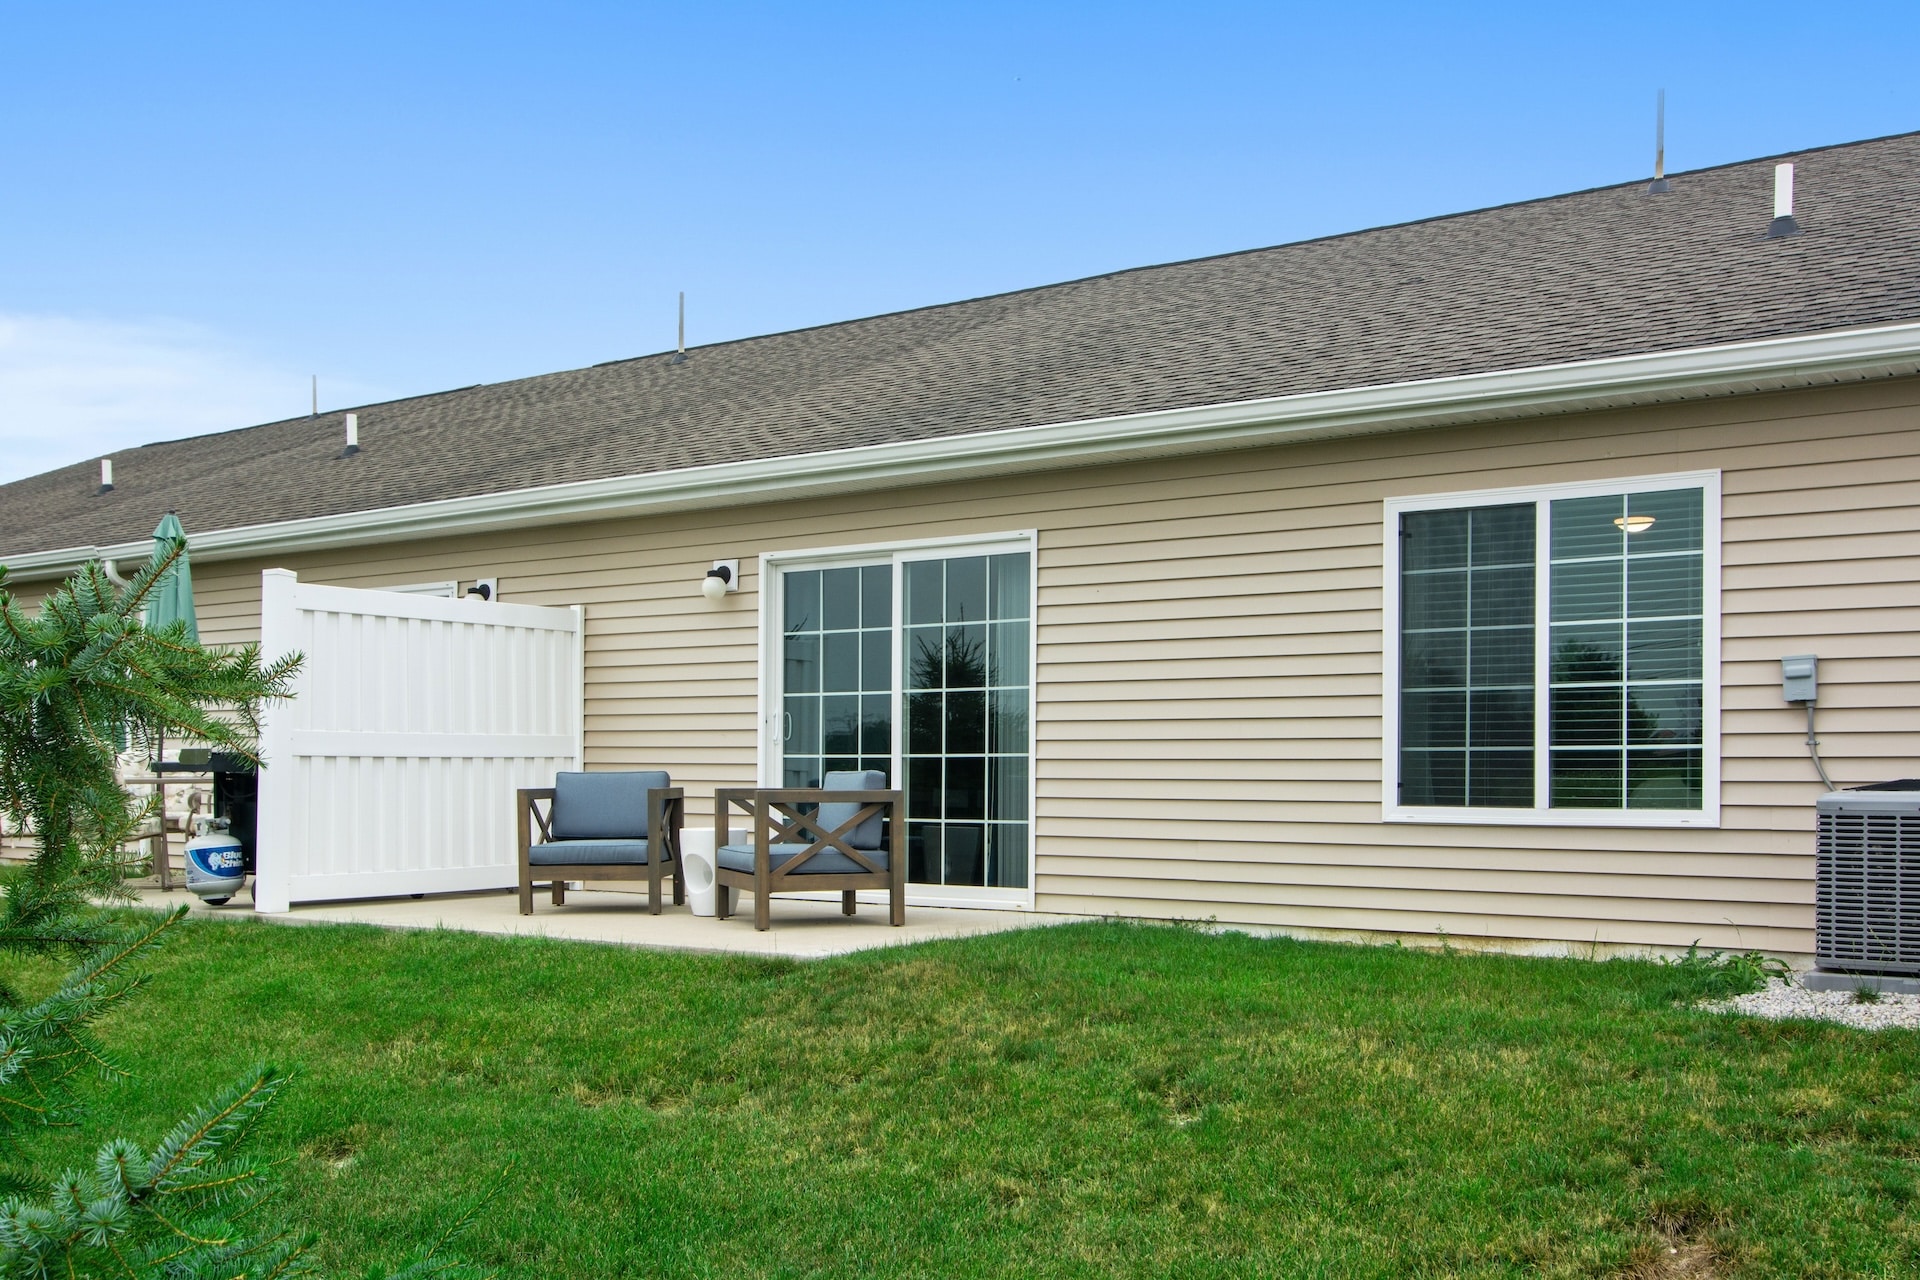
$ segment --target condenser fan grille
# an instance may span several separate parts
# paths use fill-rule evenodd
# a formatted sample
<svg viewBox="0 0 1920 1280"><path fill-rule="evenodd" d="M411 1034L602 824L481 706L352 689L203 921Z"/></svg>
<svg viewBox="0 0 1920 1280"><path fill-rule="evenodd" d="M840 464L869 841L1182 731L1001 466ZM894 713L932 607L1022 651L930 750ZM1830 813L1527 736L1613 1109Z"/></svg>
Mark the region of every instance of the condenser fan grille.
<svg viewBox="0 0 1920 1280"><path fill-rule="evenodd" d="M1920 973L1920 793L1883 793L1871 796L1844 792L1823 797L1819 805L1816 853L1816 960L1822 968L1888 974Z"/></svg>

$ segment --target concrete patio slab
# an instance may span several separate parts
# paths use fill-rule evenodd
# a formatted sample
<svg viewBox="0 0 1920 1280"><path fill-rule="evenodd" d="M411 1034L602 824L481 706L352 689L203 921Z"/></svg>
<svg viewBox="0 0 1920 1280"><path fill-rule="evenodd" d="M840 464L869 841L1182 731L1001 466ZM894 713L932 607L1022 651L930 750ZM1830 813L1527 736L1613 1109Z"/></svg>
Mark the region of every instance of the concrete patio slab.
<svg viewBox="0 0 1920 1280"><path fill-rule="evenodd" d="M753 929L750 897L747 913L724 921L693 915L686 906L667 905L659 917L648 914L644 896L627 892L572 890L560 908L538 898L534 916L520 916L514 890L406 898L299 904L286 914L257 915L244 894L225 907L207 907L185 892L142 889L139 896L146 905L161 907L189 903L196 918L249 918L284 924L353 923L400 929L450 929L468 932L531 936L683 951L821 958L873 948L1067 923L1083 917L1010 910L909 907L903 927L889 926L884 905L863 903L854 918L842 917L838 902L776 897L771 902L772 927L763 933Z"/></svg>

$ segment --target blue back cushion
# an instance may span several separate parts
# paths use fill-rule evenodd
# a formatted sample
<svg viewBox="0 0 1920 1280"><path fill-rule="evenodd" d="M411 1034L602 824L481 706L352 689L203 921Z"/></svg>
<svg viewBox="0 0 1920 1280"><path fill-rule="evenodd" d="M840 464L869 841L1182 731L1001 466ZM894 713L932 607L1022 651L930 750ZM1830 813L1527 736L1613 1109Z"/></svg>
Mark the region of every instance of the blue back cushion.
<svg viewBox="0 0 1920 1280"><path fill-rule="evenodd" d="M647 835L647 791L671 786L666 771L632 771L628 772L560 772L556 776L551 828L554 839L645 839Z"/></svg>
<svg viewBox="0 0 1920 1280"><path fill-rule="evenodd" d="M886 773L876 770L859 771L836 771L826 773L823 780L823 790L886 790ZM884 819L877 813L862 821L845 839L850 847L865 850L875 850L882 847ZM816 816L825 832L830 833L852 818L862 806L857 803L822 803Z"/></svg>

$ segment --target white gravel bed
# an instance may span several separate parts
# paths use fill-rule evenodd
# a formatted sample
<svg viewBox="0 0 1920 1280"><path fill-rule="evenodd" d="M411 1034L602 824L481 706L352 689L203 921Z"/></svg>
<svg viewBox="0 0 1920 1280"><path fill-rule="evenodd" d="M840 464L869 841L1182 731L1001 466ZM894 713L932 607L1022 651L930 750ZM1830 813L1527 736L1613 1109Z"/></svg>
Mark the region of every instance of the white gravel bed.
<svg viewBox="0 0 1920 1280"><path fill-rule="evenodd" d="M1701 1007L1715 1012L1734 1013L1773 1019L1799 1018L1828 1020L1865 1030L1883 1030L1893 1028L1920 1028L1920 995L1882 994L1876 1003L1858 1004L1852 991L1813 991L1779 979L1772 979L1766 989L1723 1001L1706 1003Z"/></svg>

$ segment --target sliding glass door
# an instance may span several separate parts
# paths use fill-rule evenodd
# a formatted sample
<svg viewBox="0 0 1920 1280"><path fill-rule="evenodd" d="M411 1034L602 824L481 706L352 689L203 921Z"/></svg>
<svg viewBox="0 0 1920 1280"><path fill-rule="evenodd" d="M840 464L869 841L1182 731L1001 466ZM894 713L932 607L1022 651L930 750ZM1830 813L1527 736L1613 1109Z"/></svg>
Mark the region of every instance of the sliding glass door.
<svg viewBox="0 0 1920 1280"><path fill-rule="evenodd" d="M786 786L815 787L828 771L878 768L907 793L909 881L941 897L1025 898L1031 883L1032 557L1028 543L992 546L923 548L876 554L864 563L777 562L772 583L780 659L770 674L778 776Z"/></svg>

